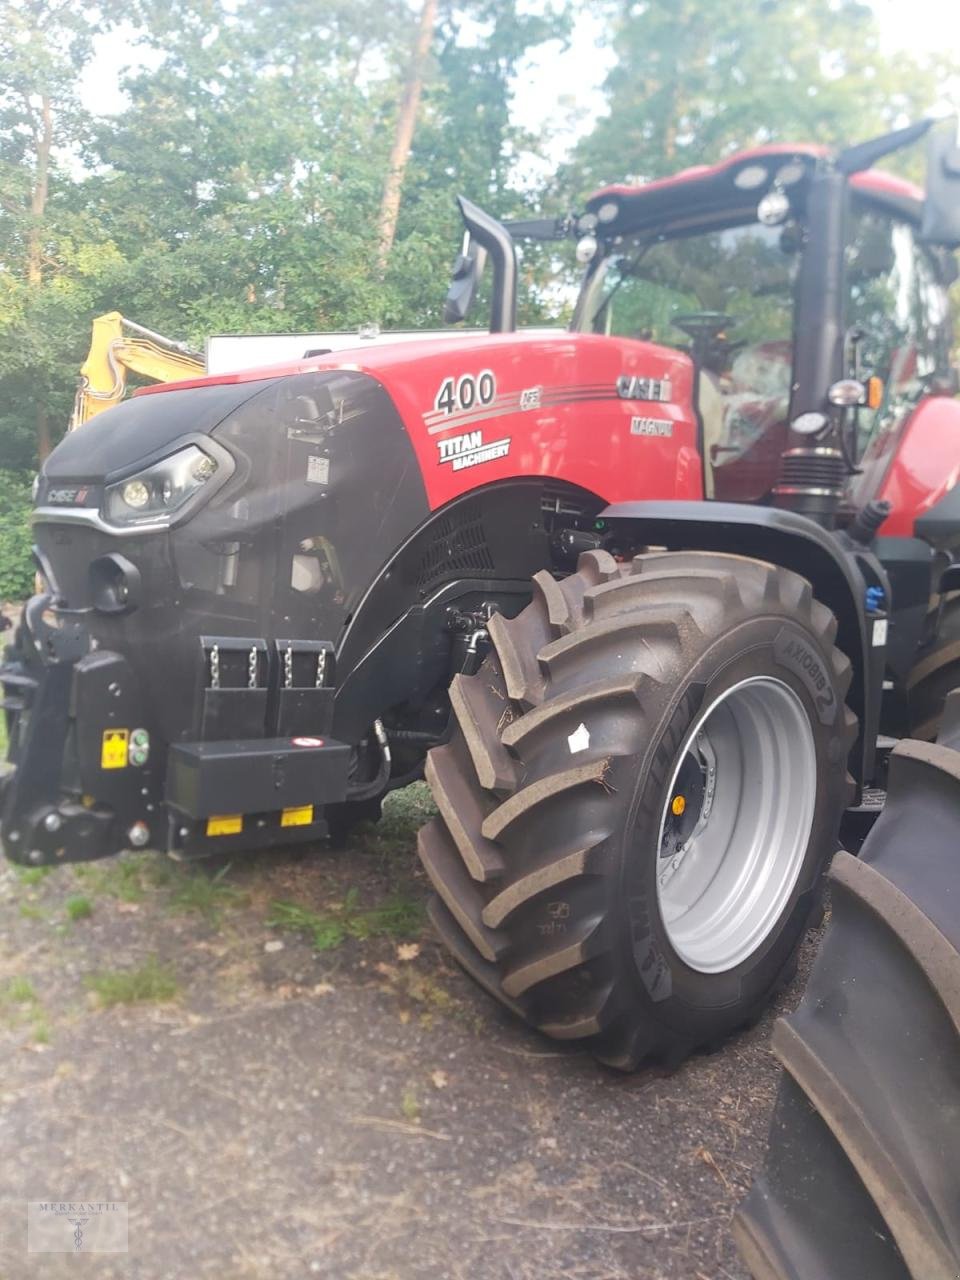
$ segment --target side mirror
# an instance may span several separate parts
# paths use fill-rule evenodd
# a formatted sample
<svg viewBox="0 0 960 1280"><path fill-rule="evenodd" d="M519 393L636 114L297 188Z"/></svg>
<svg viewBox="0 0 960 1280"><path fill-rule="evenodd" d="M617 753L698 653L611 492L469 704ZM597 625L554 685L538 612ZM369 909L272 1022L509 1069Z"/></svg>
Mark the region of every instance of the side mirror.
<svg viewBox="0 0 960 1280"><path fill-rule="evenodd" d="M948 249L960 248L960 143L954 130L941 128L932 131L929 138L927 183L920 237L922 241Z"/></svg>
<svg viewBox="0 0 960 1280"><path fill-rule="evenodd" d="M464 238L463 247L454 264L451 280L444 304L443 317L444 324L453 324L463 321L468 314L473 302L486 260L486 250L481 246L473 243L469 233Z"/></svg>

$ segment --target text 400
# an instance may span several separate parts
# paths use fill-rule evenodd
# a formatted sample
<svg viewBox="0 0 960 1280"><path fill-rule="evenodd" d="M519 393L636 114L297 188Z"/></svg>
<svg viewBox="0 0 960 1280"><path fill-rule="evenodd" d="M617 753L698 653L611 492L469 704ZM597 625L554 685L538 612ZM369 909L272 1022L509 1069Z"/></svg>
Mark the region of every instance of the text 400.
<svg viewBox="0 0 960 1280"><path fill-rule="evenodd" d="M494 375L490 370L483 370L475 377L469 374L444 379L435 399L435 408L450 415L458 410L469 410L477 405L486 406L492 402L496 393L496 383Z"/></svg>

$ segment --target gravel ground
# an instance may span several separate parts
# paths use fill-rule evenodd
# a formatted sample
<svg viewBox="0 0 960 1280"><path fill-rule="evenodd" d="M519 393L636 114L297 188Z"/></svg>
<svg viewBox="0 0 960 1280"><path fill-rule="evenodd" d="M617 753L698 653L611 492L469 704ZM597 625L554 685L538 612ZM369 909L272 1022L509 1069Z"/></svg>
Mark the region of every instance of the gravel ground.
<svg viewBox="0 0 960 1280"><path fill-rule="evenodd" d="M311 1275L348 1280L746 1280L729 1233L729 1219L762 1157L778 1072L767 1048L773 1015L715 1055L698 1057L670 1076L648 1070L626 1078L601 1069L585 1054L543 1040L500 1011L448 960L422 919L426 888L415 864L412 836L430 806L422 786L392 797L385 822L360 832L349 850L281 851L220 867L188 868L148 855L40 874L4 866L0 878L0 1280L89 1276L104 1280L298 1280ZM129 1253L110 1255L27 1254L24 1202L55 1199L125 1201L129 1208ZM795 1005L802 988L796 983L779 1007Z"/></svg>

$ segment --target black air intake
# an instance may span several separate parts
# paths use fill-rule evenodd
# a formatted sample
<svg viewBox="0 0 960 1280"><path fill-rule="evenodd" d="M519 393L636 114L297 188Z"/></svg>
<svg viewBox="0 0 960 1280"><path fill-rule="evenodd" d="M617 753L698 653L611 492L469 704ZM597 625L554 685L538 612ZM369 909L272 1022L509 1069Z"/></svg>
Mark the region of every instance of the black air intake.
<svg viewBox="0 0 960 1280"><path fill-rule="evenodd" d="M780 479L773 492L777 505L796 511L814 518L832 515L843 493L847 470L842 451L829 445L810 445L789 449L782 455Z"/></svg>

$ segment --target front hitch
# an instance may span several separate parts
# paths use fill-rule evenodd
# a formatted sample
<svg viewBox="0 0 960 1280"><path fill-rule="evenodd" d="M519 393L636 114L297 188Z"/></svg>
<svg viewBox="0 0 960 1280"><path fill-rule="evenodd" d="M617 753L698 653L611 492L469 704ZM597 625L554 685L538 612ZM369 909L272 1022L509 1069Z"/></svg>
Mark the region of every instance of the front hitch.
<svg viewBox="0 0 960 1280"><path fill-rule="evenodd" d="M327 833L324 806L347 800L350 746L327 736L333 708L333 647L329 641L203 637L197 652L197 674L203 680L194 709L197 737L166 741L148 700L143 676L124 655L92 644L83 613L59 608L46 596L36 596L27 605L13 646L7 647L0 677L9 733L9 771L0 781L0 841L10 860L33 867L91 860L133 849L151 847L189 858L317 839Z"/></svg>
<svg viewBox="0 0 960 1280"><path fill-rule="evenodd" d="M82 694L78 673L109 675L106 720L128 710L132 681L124 678L126 663L116 655L93 650L82 614L56 609L49 594L34 596L26 605L13 645L6 647L0 671L1 704L7 718L9 769L0 782L0 841L8 858L22 864L36 866L94 859L112 854L128 844L118 811L86 787L76 727L77 700Z"/></svg>

